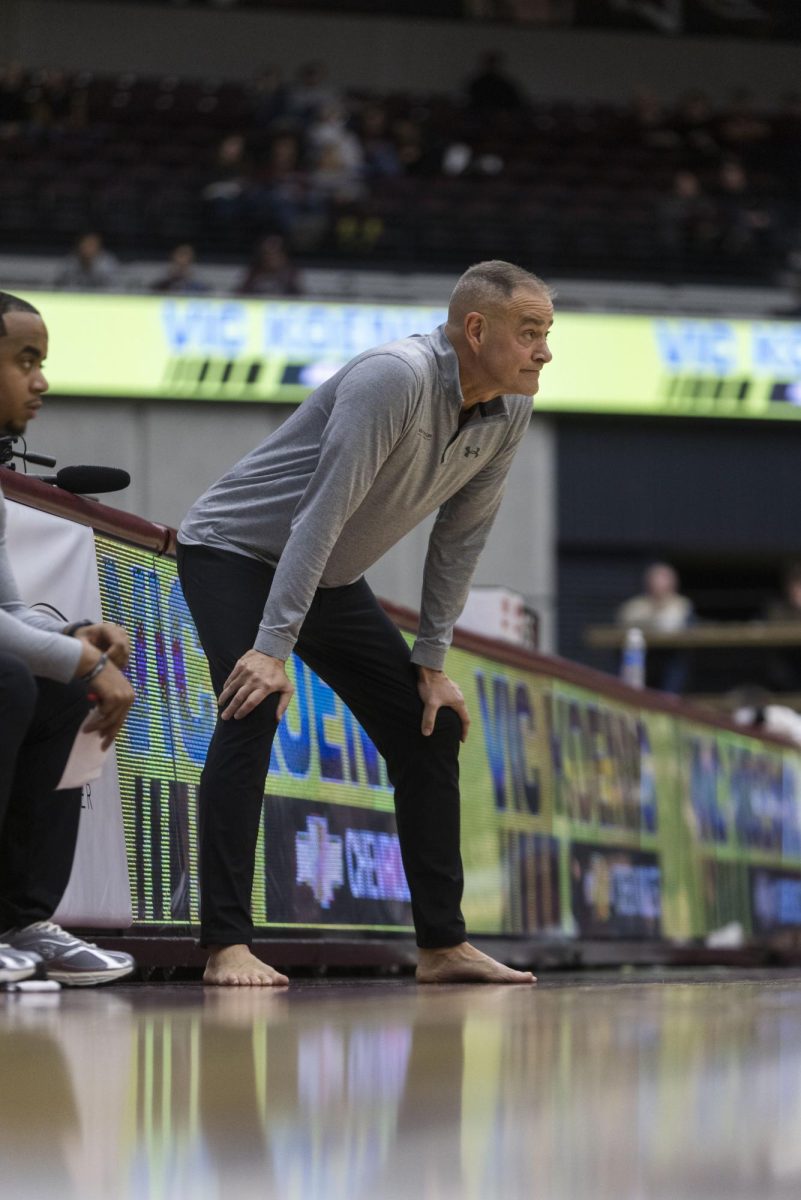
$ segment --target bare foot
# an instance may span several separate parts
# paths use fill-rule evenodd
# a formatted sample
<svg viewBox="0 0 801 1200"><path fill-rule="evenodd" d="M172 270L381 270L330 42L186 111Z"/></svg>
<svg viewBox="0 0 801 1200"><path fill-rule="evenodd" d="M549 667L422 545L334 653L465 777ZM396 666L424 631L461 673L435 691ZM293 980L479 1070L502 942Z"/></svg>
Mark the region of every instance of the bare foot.
<svg viewBox="0 0 801 1200"><path fill-rule="evenodd" d="M439 949L420 949L416 977L419 983L446 983L467 982L497 984L531 984L537 982L532 972L521 972L505 966L484 954L465 941L457 946Z"/></svg>
<svg viewBox="0 0 801 1200"><path fill-rule="evenodd" d="M247 945L228 945L225 946L210 947L210 953L203 977L204 984L223 986L249 986L270 987L287 986L289 979L254 956Z"/></svg>

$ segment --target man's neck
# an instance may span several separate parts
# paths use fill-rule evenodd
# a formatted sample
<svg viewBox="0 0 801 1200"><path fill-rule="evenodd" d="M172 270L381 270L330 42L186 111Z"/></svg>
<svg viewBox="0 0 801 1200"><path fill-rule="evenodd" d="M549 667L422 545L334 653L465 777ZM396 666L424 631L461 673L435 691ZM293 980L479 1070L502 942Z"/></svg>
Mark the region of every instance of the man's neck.
<svg viewBox="0 0 801 1200"><path fill-rule="evenodd" d="M459 383L463 400L462 411L471 410L481 403L487 402L498 395L497 388L487 383L485 378L477 379L470 373L464 355L460 353L458 335L454 335L446 326L445 335L455 350L457 357L459 372Z"/></svg>

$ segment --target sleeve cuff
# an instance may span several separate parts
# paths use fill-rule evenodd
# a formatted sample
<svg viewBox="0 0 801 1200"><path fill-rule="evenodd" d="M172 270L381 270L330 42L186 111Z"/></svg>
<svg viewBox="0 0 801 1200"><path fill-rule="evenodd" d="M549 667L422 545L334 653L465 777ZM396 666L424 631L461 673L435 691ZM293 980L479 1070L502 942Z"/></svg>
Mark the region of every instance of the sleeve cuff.
<svg viewBox="0 0 801 1200"><path fill-rule="evenodd" d="M261 653L280 660L285 661L291 656L294 648L294 641L290 638L285 637L274 632L260 628L257 635L253 648Z"/></svg>
<svg viewBox="0 0 801 1200"><path fill-rule="evenodd" d="M433 645L425 641L417 640L412 650L411 661L416 665L427 667L434 670L443 670L447 648Z"/></svg>
<svg viewBox="0 0 801 1200"><path fill-rule="evenodd" d="M59 634L50 651L41 656L42 662L28 662L34 674L66 684L75 679L83 648L80 642L63 636Z"/></svg>

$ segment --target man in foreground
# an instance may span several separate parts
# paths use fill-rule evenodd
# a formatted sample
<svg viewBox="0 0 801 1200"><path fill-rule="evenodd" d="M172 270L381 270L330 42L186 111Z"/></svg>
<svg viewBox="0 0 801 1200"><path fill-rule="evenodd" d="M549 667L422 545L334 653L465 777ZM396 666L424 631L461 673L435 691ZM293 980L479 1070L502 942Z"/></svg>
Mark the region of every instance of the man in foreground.
<svg viewBox="0 0 801 1200"><path fill-rule="evenodd" d="M0 982L13 982L30 976L42 963L50 979L79 986L106 982L130 974L136 964L128 954L104 951L68 933L51 920L69 881L78 832L81 803L81 789L54 791L61 777L76 734L89 710L89 692L97 699L91 723L108 747L117 735L134 699L132 688L120 669L126 665L130 646L124 630L114 624L82 622L73 627L22 605L6 550L4 500L0 488ZM39 313L24 301L0 291L0 435L21 435L40 408L48 385L41 369L48 349L48 332Z"/></svg>
<svg viewBox="0 0 801 1200"><path fill-rule="evenodd" d="M383 755L395 793L397 824L419 949L419 982L532 983L532 974L510 970L469 945L460 908L463 886L459 825L458 749L468 734L469 718L460 690L443 672L444 659L479 556L501 501L509 466L528 425L541 369L552 358L546 341L554 314L549 289L540 279L512 264L494 261L475 265L462 276L452 294L447 323L429 335L406 338L359 355L313 393L279 429L208 490L191 509L179 531L178 559L181 582L208 659L220 711L199 791L201 939L211 952L204 979L213 984L281 985L288 980L252 956L250 903L259 820L272 739L293 693L284 665L293 650L344 700ZM365 584L362 573L429 513L439 510L427 553L418 636L411 650Z"/></svg>

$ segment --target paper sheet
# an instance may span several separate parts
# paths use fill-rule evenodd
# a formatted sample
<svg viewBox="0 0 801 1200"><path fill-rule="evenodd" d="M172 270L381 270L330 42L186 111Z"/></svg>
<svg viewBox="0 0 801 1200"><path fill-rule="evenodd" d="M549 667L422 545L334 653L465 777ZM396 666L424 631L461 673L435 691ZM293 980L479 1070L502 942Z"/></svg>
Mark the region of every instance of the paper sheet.
<svg viewBox="0 0 801 1200"><path fill-rule="evenodd" d="M85 730L86 723L92 718L90 713L77 735L61 778L55 790L62 790L79 787L99 777L110 749L105 750L101 748L102 737L98 732Z"/></svg>

